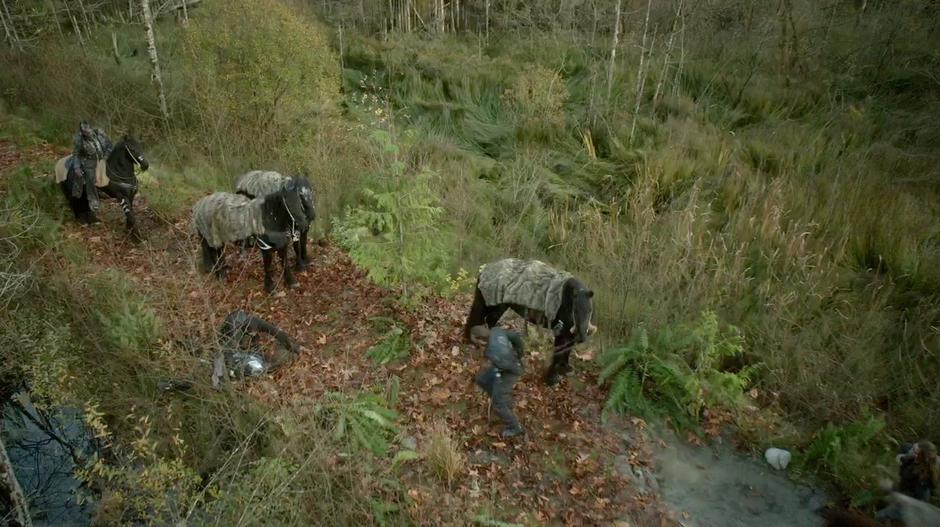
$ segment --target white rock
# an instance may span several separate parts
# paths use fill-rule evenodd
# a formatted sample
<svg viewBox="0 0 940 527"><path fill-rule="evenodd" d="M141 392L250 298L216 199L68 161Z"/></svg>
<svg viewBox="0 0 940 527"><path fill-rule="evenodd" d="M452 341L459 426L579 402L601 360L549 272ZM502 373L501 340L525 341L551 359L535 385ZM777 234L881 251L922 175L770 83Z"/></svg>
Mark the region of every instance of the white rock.
<svg viewBox="0 0 940 527"><path fill-rule="evenodd" d="M786 450L775 448L768 448L765 452L765 460L773 467L778 470L782 470L787 467L791 459L791 453Z"/></svg>

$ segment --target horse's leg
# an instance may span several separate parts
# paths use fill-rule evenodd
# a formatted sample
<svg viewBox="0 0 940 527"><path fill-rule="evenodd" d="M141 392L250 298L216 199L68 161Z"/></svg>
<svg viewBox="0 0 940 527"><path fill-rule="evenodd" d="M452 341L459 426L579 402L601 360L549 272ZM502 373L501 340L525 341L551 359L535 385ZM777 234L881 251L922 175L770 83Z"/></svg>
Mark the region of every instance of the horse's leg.
<svg viewBox="0 0 940 527"><path fill-rule="evenodd" d="M305 229L300 233L299 240L293 243L293 247L296 261L295 264L296 271L301 271L307 266L307 250L306 246L307 242L307 236L308 230Z"/></svg>
<svg viewBox="0 0 940 527"><path fill-rule="evenodd" d="M141 236L137 227L136 220L133 209L134 194L128 194L124 195L119 193L114 195L119 197L121 206L125 216L126 226L127 230L130 235L132 240L137 241L141 241Z"/></svg>
<svg viewBox="0 0 940 527"><path fill-rule="evenodd" d="M214 249L210 247L206 239L200 236L200 242L202 261L202 268L203 272L208 273L213 271L217 260L217 256Z"/></svg>
<svg viewBox="0 0 940 527"><path fill-rule="evenodd" d="M489 328L495 327L506 311L508 310L509 306L503 304L485 308L484 316L486 324Z"/></svg>
<svg viewBox="0 0 940 527"><path fill-rule="evenodd" d="M225 246L213 249L213 268L215 275L219 278L224 278L227 272L227 268L225 263L224 252Z"/></svg>
<svg viewBox="0 0 940 527"><path fill-rule="evenodd" d="M82 201L73 197L69 189L69 183L65 181L59 184L60 188L67 199L69 206L72 211L76 221L82 224L87 224L87 219L86 215L83 211L81 205Z"/></svg>
<svg viewBox="0 0 940 527"><path fill-rule="evenodd" d="M470 331L472 327L483 324L484 322L484 313L486 309L485 301L477 286L475 288L475 292L473 302L464 327L464 337L466 341L470 341Z"/></svg>
<svg viewBox="0 0 940 527"><path fill-rule="evenodd" d="M270 293L274 291L276 285L273 279L273 257L271 249L265 250L263 248L262 252L264 269L264 283L266 291Z"/></svg>
<svg viewBox="0 0 940 527"><path fill-rule="evenodd" d="M283 279L285 284L289 287L293 288L298 287L298 283L291 270L288 260L288 246L286 243L282 248L278 249L278 253L281 263L283 271Z"/></svg>
<svg viewBox="0 0 940 527"><path fill-rule="evenodd" d="M546 375L546 384L553 385L557 383L560 377L570 371L569 360L569 356L575 343L575 337L565 330L562 333L556 336L554 342L552 362Z"/></svg>

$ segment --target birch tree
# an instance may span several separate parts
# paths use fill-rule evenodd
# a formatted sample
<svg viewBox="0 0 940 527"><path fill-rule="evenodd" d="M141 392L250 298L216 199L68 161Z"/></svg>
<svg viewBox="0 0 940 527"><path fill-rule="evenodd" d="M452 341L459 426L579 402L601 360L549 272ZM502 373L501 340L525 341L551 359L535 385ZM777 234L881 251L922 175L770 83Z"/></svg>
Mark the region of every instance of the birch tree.
<svg viewBox="0 0 940 527"><path fill-rule="evenodd" d="M16 29L15 23L6 3L6 0L2 0L0 3L0 8L3 8L0 12L0 22L2 22L6 37L11 48L16 48L22 51L23 47Z"/></svg>
<svg viewBox="0 0 940 527"><path fill-rule="evenodd" d="M148 50L152 71L152 80L156 86L158 93L161 113L165 122L169 124L169 115L165 96L165 92L156 48L155 37L153 26L153 20L149 0L141 0L141 10L145 25Z"/></svg>

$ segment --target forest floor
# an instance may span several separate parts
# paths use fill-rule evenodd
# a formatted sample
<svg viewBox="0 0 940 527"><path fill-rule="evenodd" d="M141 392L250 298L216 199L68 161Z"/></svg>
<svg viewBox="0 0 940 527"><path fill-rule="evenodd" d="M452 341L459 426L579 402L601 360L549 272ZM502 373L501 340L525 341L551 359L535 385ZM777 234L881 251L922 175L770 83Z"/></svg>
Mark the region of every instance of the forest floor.
<svg viewBox="0 0 940 527"><path fill-rule="evenodd" d="M660 501L652 474L652 443L644 431L646 424L638 418L601 420L604 392L575 358L573 375L552 388L541 382L546 354L536 349L526 359L527 372L515 389L516 410L527 435L507 441L500 438L501 425L495 415L488 419L488 401L472 379L484 363L480 350L462 341L462 327L470 299L431 298L415 309L400 306L397 293L374 285L343 251L327 243L311 244L312 264L297 276L301 287L268 294L263 289L261 257L256 251L241 255L230 249L226 260L232 267L224 281L197 271L198 243L185 218L174 221L157 216L143 196L134 203L144 242L135 244L125 235L120 207L112 201L103 201L99 224L83 227L66 217L63 236L82 241L95 270L113 269L127 275L149 298L164 323L164 340L185 344L195 354L210 360L214 331L230 311L243 308L275 324L296 339L303 349L298 357L263 378L241 382L237 386L273 408L310 401L327 392L346 392L384 385L392 375L400 378L399 443L419 451L436 423L446 422L467 463L449 486L430 476L420 463L406 466L400 476L412 501L411 517L419 524L469 524L468 512L490 509L498 520L537 524L679 526L681 521ZM378 366L366 356L366 351L386 336L374 329L376 316L397 319L411 331L412 351L403 363ZM24 162L47 164L49 179L56 155L67 153L45 144L21 149L0 140L0 174ZM203 373L179 372L199 382L209 382L210 366Z"/></svg>

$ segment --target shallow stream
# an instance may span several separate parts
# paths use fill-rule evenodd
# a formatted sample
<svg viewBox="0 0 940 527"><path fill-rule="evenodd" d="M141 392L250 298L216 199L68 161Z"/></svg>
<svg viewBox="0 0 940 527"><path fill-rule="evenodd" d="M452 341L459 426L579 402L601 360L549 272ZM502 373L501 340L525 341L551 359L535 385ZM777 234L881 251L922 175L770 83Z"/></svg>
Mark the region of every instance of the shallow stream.
<svg viewBox="0 0 940 527"><path fill-rule="evenodd" d="M665 447L655 448L656 477L663 500L677 512L677 518L688 527L762 527L821 526L823 519L813 512L825 503L826 496L817 490L790 480L784 471L776 471L761 458L755 459L738 452L726 444L696 447L679 438L671 431L663 430L656 433L665 443Z"/></svg>

